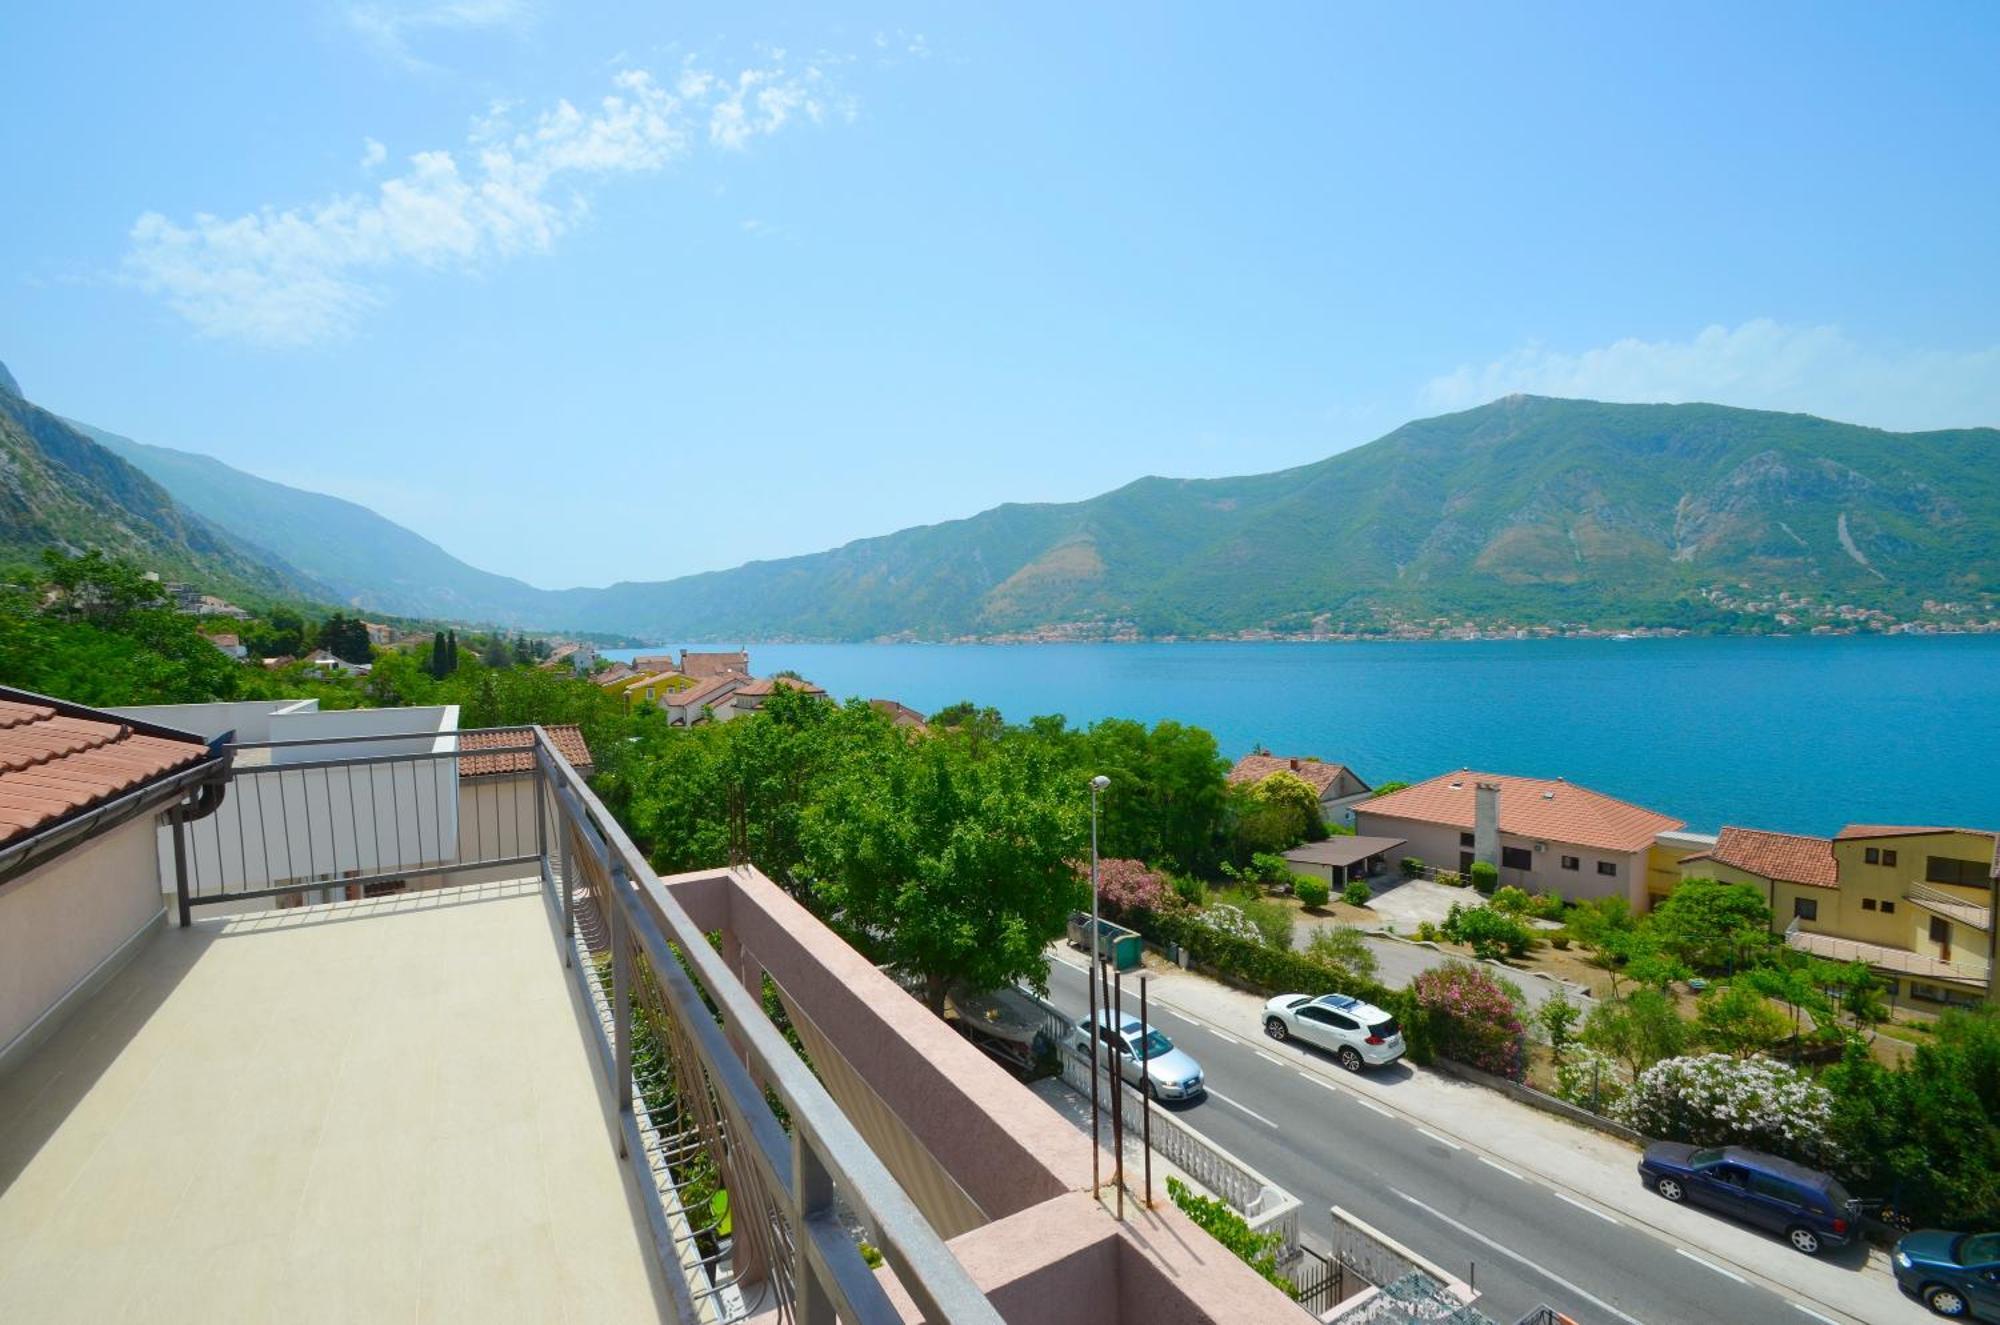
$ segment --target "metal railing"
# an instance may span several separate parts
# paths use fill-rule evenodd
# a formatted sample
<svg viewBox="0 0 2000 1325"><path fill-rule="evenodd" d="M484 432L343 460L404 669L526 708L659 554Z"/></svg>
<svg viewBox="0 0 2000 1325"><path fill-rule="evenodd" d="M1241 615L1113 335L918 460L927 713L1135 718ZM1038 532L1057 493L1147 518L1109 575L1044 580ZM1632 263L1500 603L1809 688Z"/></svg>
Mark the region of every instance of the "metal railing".
<svg viewBox="0 0 2000 1325"><path fill-rule="evenodd" d="M937 1325L1001 1325L994 1307L764 1011L759 993L744 988L623 830L540 727L522 727L468 750L453 732L238 744L221 781L223 802L194 819L172 811L160 849L171 856L182 925L195 909L225 903L341 900L424 882L445 885L470 874L537 876L562 922L562 955L592 1008L598 1054L619 1113L619 1154L648 1170L638 1187L677 1319L721 1322L756 1310L799 1325L899 1325L904 1317L858 1248L851 1225L859 1223L924 1319ZM712 1166L726 1205L691 1205L681 1181L701 1161Z"/></svg>

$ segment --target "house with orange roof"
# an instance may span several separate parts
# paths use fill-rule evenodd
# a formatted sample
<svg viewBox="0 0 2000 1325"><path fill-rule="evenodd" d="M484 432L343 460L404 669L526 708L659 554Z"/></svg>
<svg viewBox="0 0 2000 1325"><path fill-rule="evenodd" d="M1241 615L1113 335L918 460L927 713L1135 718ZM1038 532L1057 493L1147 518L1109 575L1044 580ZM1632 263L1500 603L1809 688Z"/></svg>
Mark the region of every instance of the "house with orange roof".
<svg viewBox="0 0 2000 1325"><path fill-rule="evenodd" d="M1535 892L1554 892L1570 900L1622 895L1638 911L1649 907L1649 864L1661 837L1685 828L1683 821L1564 780L1466 771L1443 774L1354 806L1355 831L1359 836L1404 839L1406 853L1435 868L1465 872L1482 859L1497 867L1500 883Z"/></svg>
<svg viewBox="0 0 2000 1325"><path fill-rule="evenodd" d="M1322 817L1330 824L1353 826L1354 820L1353 807L1372 796L1372 787L1344 764L1330 762L1311 757L1279 756L1254 752L1239 759L1225 778L1231 784L1253 784L1279 772L1289 773L1308 783L1319 795Z"/></svg>
<svg viewBox="0 0 2000 1325"><path fill-rule="evenodd" d="M1995 914L2000 888L2000 833L1952 827L1852 824L1828 839L1725 826L1714 848L1682 859L1683 878L1710 877L1763 887L1773 909L1773 925L1793 947L1833 961L1867 961L1892 994L1949 1005L1993 1000L1996 955Z"/></svg>
<svg viewBox="0 0 2000 1325"><path fill-rule="evenodd" d="M751 677L737 673L726 673L702 680L690 687L669 693L662 702L670 724L680 726L692 726L707 720L727 721L736 714L730 700L737 690L751 683Z"/></svg>
<svg viewBox="0 0 2000 1325"><path fill-rule="evenodd" d="M732 716L741 716L760 711L771 694L780 688L790 689L809 695L824 696L827 692L821 687L800 677L779 676L752 680L734 690L731 700Z"/></svg>

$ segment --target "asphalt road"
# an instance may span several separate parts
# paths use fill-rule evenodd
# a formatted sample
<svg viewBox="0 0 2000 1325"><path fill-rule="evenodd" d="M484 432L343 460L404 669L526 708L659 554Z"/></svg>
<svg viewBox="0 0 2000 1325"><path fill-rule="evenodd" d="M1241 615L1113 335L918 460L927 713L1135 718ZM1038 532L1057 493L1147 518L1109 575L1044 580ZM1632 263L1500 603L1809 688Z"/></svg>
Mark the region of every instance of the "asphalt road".
<svg viewBox="0 0 2000 1325"><path fill-rule="evenodd" d="M1471 1278L1482 1294L1481 1311L1507 1325L1545 1302L1585 1325L1801 1325L1835 1318L1801 1305L1570 1192L1560 1192L1492 1157L1437 1134L1320 1074L1301 1071L1309 1055L1323 1068L1332 1060L1294 1042L1276 1044L1249 1027L1228 1038L1156 1004L1152 1022L1201 1061L1209 1084L1208 1098L1174 1110L1180 1117L1302 1200L1302 1230L1323 1246L1331 1239L1330 1206L1338 1204L1436 1263ZM1050 971L1051 1002L1079 1017L1088 1010L1084 972L1059 962ZM1370 1075L1388 1088L1409 1069L1399 1064ZM1829 1294L1847 1270L1829 1264ZM1136 992L1126 990L1126 1010L1137 1015ZM1475 1121L1457 1130L1476 1137ZM1765 1236L1745 1227L1746 1239Z"/></svg>

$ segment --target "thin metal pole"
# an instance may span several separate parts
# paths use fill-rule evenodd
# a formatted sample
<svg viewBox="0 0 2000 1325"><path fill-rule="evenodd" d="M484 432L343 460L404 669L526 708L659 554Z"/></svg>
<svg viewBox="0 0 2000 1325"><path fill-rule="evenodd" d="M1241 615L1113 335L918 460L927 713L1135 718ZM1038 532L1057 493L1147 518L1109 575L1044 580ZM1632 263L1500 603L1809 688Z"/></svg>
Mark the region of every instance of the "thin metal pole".
<svg viewBox="0 0 2000 1325"><path fill-rule="evenodd" d="M179 928L188 928L191 923L191 911L186 846L185 819L184 810L181 804L177 803L171 809L169 814L173 834L176 877L176 890Z"/></svg>
<svg viewBox="0 0 2000 1325"><path fill-rule="evenodd" d="M1094 778L1091 784L1091 893L1089 986L1091 991L1090 1008L1090 1036L1091 1050L1093 1198L1101 1185L1099 1151L1101 1115L1098 1088L1098 1072L1099 1042L1102 1037L1099 1019L1098 982L1100 975L1099 948L1099 929L1098 809L1100 786Z"/></svg>
<svg viewBox="0 0 2000 1325"><path fill-rule="evenodd" d="M1150 1080L1150 1026L1148 996L1149 976L1142 974L1139 979L1140 991L1140 1018L1142 1025L1142 1087L1141 1091L1143 1163L1144 1171L1145 1205L1150 1209L1153 1204L1150 1134L1150 1110L1151 1094L1148 1084Z"/></svg>
<svg viewBox="0 0 2000 1325"><path fill-rule="evenodd" d="M628 899L624 867L615 857L610 866L607 906L613 954L614 1088L621 1116L632 1113L632 1067L631 942L625 909ZM618 1151L620 1159L628 1157L625 1128L619 1128Z"/></svg>
<svg viewBox="0 0 2000 1325"><path fill-rule="evenodd" d="M1113 1096L1112 1119L1114 1146L1114 1181L1117 1192L1117 1216L1121 1221L1124 1216L1124 1119L1122 1065L1119 1065L1118 1078L1112 1085ZM1115 1011L1122 1011L1122 973L1115 971L1111 974L1112 988L1111 1005ZM1142 1052L1145 1029L1141 1025Z"/></svg>
<svg viewBox="0 0 2000 1325"><path fill-rule="evenodd" d="M538 760L533 766L536 839L536 849L540 862L540 874L542 886L545 891L551 886L552 874L547 836L545 776Z"/></svg>

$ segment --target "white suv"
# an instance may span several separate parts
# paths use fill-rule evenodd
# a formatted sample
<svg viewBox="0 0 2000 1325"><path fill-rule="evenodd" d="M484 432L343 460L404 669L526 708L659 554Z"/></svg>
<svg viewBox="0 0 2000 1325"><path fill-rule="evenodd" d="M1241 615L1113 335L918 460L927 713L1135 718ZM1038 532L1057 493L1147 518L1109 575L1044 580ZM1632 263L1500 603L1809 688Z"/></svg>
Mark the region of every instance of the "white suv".
<svg viewBox="0 0 2000 1325"><path fill-rule="evenodd" d="M1281 1042L1294 1037L1332 1052L1339 1063L1349 1071L1359 1071L1364 1065L1379 1067L1395 1062L1406 1050L1396 1019L1376 1006L1346 995L1332 994L1316 997L1300 994L1286 994L1267 1001L1263 1026L1268 1037Z"/></svg>

